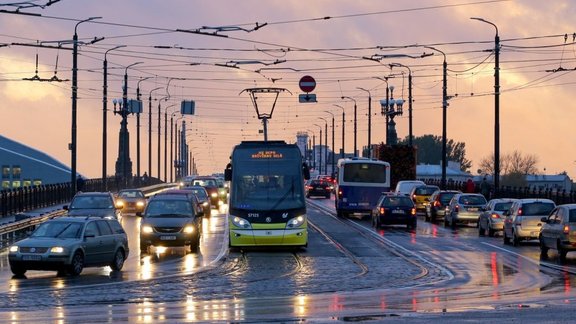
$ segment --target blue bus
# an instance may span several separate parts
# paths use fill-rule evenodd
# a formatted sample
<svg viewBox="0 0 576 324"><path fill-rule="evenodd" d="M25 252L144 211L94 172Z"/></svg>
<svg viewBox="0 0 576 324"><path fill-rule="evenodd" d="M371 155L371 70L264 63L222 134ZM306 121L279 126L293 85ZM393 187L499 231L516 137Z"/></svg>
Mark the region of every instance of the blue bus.
<svg viewBox="0 0 576 324"><path fill-rule="evenodd" d="M294 144L288 144L283 141L243 141L233 149L230 162L225 171L225 180L230 182L228 219L229 231L229 244L230 248L239 247L278 246L307 247L308 239L307 219L304 186L304 180L309 178L309 170L303 161L300 149Z"/></svg>
<svg viewBox="0 0 576 324"><path fill-rule="evenodd" d="M383 192L390 191L390 163L374 159L355 157L353 158L339 159L335 176L336 182L335 206L338 217L353 216L358 216L361 218L369 215Z"/></svg>

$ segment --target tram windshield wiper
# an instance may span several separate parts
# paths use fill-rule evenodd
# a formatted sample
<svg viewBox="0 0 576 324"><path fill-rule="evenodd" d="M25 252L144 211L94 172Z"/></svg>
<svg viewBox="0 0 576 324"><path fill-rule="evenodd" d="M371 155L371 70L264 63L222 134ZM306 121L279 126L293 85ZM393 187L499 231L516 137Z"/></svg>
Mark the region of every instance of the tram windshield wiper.
<svg viewBox="0 0 576 324"><path fill-rule="evenodd" d="M293 197L294 195L295 190L294 183L294 177L291 177L291 183L290 188L271 208L271 210L275 210L287 197L291 192Z"/></svg>

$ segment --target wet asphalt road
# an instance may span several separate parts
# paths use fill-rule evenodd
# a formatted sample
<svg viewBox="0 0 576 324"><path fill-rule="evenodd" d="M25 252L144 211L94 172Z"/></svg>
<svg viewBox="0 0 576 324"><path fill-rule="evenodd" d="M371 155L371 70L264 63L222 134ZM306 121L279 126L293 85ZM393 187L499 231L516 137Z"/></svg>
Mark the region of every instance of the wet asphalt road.
<svg viewBox="0 0 576 324"><path fill-rule="evenodd" d="M200 253L190 253L183 249L172 249L166 253L141 256L138 247L139 217L125 216L122 222L129 235L131 254L122 272L115 273L106 268L86 269L78 278L59 278L52 272L29 271L26 279L12 278L5 253L0 254L0 319L18 322L66 321L111 322L261 321L306 319L313 322L335 321L432 319L444 316L454 321L495 316L538 318L563 320L563 314L573 309L576 266L576 255L568 254L568 262L559 264L553 251L546 261L540 260L537 243L527 243L519 247L504 245L501 237L479 237L476 227L461 227L455 230L445 228L441 225L425 223L420 216L417 230L411 231L395 226L373 230L368 220L340 219L333 217L333 201L313 199L309 211L311 223L309 249L297 252L263 250L227 253L223 210L204 221L204 231ZM555 309L548 317L539 317L539 311L546 312Z"/></svg>

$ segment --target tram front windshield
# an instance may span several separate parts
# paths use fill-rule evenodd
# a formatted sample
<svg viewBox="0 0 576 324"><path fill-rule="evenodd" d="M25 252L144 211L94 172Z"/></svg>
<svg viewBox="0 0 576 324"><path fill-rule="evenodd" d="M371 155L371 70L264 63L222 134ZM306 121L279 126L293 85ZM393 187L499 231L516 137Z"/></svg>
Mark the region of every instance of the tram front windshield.
<svg viewBox="0 0 576 324"><path fill-rule="evenodd" d="M234 166L234 177L232 181L231 202L231 208L268 211L271 210L281 210L303 208L305 204L303 190L303 181L301 173L301 164L297 163L293 160L264 160L257 161L251 160L250 163L236 163Z"/></svg>

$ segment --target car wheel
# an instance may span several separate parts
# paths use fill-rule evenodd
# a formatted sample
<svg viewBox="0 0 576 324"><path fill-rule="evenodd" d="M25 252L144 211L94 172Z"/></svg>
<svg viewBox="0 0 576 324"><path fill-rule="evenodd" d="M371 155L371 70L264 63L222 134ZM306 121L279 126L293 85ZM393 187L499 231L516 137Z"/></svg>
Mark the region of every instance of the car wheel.
<svg viewBox="0 0 576 324"><path fill-rule="evenodd" d="M22 276L26 273L27 269L21 266L15 265L11 265L10 268L12 273L16 276Z"/></svg>
<svg viewBox="0 0 576 324"><path fill-rule="evenodd" d="M381 223L379 217L377 217L379 216L375 217L374 223L374 227L375 229L379 229L381 227Z"/></svg>
<svg viewBox="0 0 576 324"><path fill-rule="evenodd" d="M557 244L557 249L559 257L559 260L562 262L566 261L567 251L568 253L568 251L562 248L560 241L558 241Z"/></svg>
<svg viewBox="0 0 576 324"><path fill-rule="evenodd" d="M490 237L494 237L495 233L494 229L493 229L489 227L488 228L488 236Z"/></svg>
<svg viewBox="0 0 576 324"><path fill-rule="evenodd" d="M447 215L445 215L444 218L444 226L447 227L449 226L449 221L448 223Z"/></svg>
<svg viewBox="0 0 576 324"><path fill-rule="evenodd" d="M507 235L505 229L503 232L503 242L505 245L509 244L508 236Z"/></svg>
<svg viewBox="0 0 576 324"><path fill-rule="evenodd" d="M456 229L457 225L456 219L455 219L452 217L451 216L450 222L450 226L452 229Z"/></svg>
<svg viewBox="0 0 576 324"><path fill-rule="evenodd" d="M514 232L512 234L512 245L516 247L517 246L520 244L520 239L516 236Z"/></svg>
<svg viewBox="0 0 576 324"><path fill-rule="evenodd" d="M110 266L113 271L120 271L123 267L125 261L125 257L123 251L119 249L120 250L117 250L111 263Z"/></svg>
<svg viewBox="0 0 576 324"><path fill-rule="evenodd" d="M73 256L72 259L71 263L69 266L68 271L70 275L75 276L79 276L82 271L84 267L84 256L81 251L76 251Z"/></svg>
<svg viewBox="0 0 576 324"><path fill-rule="evenodd" d="M547 258L548 254L549 247L548 249L543 241L542 237L539 237L540 255L541 258Z"/></svg>
<svg viewBox="0 0 576 324"><path fill-rule="evenodd" d="M343 218L344 216L344 215L343 211L337 209L336 212L337 210L337 217L339 218Z"/></svg>

